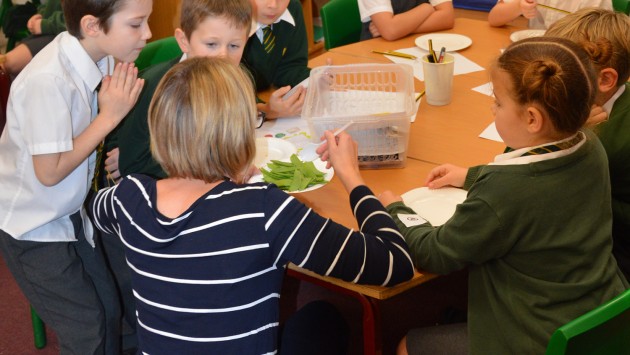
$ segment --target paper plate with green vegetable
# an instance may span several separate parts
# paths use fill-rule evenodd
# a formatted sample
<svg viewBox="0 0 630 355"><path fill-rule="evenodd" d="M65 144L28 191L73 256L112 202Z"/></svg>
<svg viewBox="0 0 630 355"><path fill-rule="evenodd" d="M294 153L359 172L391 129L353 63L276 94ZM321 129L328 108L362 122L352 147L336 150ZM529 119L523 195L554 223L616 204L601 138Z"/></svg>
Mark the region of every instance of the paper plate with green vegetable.
<svg viewBox="0 0 630 355"><path fill-rule="evenodd" d="M265 166L260 168L262 175L256 175L250 179L249 183L260 182L264 182L276 184L282 190L292 193L304 192L316 189L328 183L335 173L332 168L326 170L326 163L317 158L315 161L302 161L297 155L293 154L288 161L272 160Z"/></svg>

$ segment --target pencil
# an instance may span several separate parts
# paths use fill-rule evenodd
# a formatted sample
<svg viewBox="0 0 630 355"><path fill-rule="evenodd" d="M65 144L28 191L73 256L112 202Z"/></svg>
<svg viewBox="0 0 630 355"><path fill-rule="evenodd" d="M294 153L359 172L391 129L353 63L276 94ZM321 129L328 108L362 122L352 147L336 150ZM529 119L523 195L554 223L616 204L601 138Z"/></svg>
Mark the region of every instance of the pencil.
<svg viewBox="0 0 630 355"><path fill-rule="evenodd" d="M393 51L382 51L372 50L373 53L388 55L404 58L409 59L416 59L416 56L404 53Z"/></svg>
<svg viewBox="0 0 630 355"><path fill-rule="evenodd" d="M562 13L569 14L572 12L560 9L550 6L538 3L537 6L542 6L540 7L546 8L548 9L557 11Z"/></svg>

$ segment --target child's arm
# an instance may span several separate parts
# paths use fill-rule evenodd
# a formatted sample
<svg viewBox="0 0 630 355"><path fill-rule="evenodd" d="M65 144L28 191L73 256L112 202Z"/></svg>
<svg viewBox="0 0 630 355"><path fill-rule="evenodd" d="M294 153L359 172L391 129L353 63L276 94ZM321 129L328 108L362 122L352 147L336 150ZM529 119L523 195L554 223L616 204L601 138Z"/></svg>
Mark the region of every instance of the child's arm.
<svg viewBox="0 0 630 355"><path fill-rule="evenodd" d="M488 15L488 21L491 26L498 27L502 26L522 15L526 18L530 19L536 16L536 0L514 0L506 3L504 0L499 0L497 4L492 8Z"/></svg>
<svg viewBox="0 0 630 355"><path fill-rule="evenodd" d="M421 4L406 12L394 15L392 12L382 12L376 13L371 16L372 23L380 35L385 39L391 41L396 40L412 33L429 32L438 31L452 28L454 25L454 10L451 2L449 1L437 5L434 7L428 3Z"/></svg>
<svg viewBox="0 0 630 355"><path fill-rule="evenodd" d="M118 63L112 76L104 76L99 94L99 104L100 112L92 122L83 132L73 139L73 145L72 150L59 153L34 155L33 160L35 173L39 181L46 186L54 186L65 178L90 155L110 131L114 129L135 103L145 80L137 78L137 69L131 64L124 64Z"/></svg>

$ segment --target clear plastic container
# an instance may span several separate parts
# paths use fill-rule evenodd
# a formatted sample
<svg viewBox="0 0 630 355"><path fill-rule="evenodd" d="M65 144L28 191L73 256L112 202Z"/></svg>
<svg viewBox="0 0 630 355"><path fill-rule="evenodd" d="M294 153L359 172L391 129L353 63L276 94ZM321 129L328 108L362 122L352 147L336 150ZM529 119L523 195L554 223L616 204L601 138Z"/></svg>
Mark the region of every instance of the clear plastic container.
<svg viewBox="0 0 630 355"><path fill-rule="evenodd" d="M403 167L405 164L411 118L414 107L414 80L412 66L405 64L354 64L338 66L325 66L316 68L311 71L306 99L302 111L302 116L308 123L314 139L318 142L325 130L335 130L352 120L353 124L345 130L358 142L359 163L361 168L386 168Z"/></svg>

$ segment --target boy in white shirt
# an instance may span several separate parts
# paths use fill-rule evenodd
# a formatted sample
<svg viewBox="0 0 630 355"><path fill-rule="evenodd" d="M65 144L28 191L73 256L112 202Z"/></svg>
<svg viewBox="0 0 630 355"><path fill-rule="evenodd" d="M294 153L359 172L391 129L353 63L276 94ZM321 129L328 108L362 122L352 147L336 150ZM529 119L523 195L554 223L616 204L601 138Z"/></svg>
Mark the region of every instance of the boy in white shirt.
<svg viewBox="0 0 630 355"><path fill-rule="evenodd" d="M406 36L412 33L422 33L438 31L449 29L454 26L454 10L451 0L358 0L360 15L363 26L361 36L361 40L369 39L375 37L382 37L387 40L392 41Z"/></svg>
<svg viewBox="0 0 630 355"><path fill-rule="evenodd" d="M152 9L152 0L64 0L63 9L68 31L60 34L31 61L12 84L7 110L7 122L0 139L0 251L20 288L40 316L56 333L62 353L85 354L119 354L119 333L120 311L111 277L107 272L100 249L93 249L92 227L82 206L88 192L94 171L95 149L109 132L119 123L135 103L143 85L132 63L151 36L147 21ZM112 71L113 61L112 56L121 61Z"/></svg>
<svg viewBox="0 0 630 355"><path fill-rule="evenodd" d="M498 0L496 5L492 8L488 15L488 21L491 26L498 27L502 26L522 15L529 20L529 28L542 29L548 28L551 24L567 15L568 13L572 13L582 8L591 7L598 7L609 10L613 10L612 0L546 0L544 4L539 4L537 0ZM544 6L555 8L552 9Z"/></svg>

